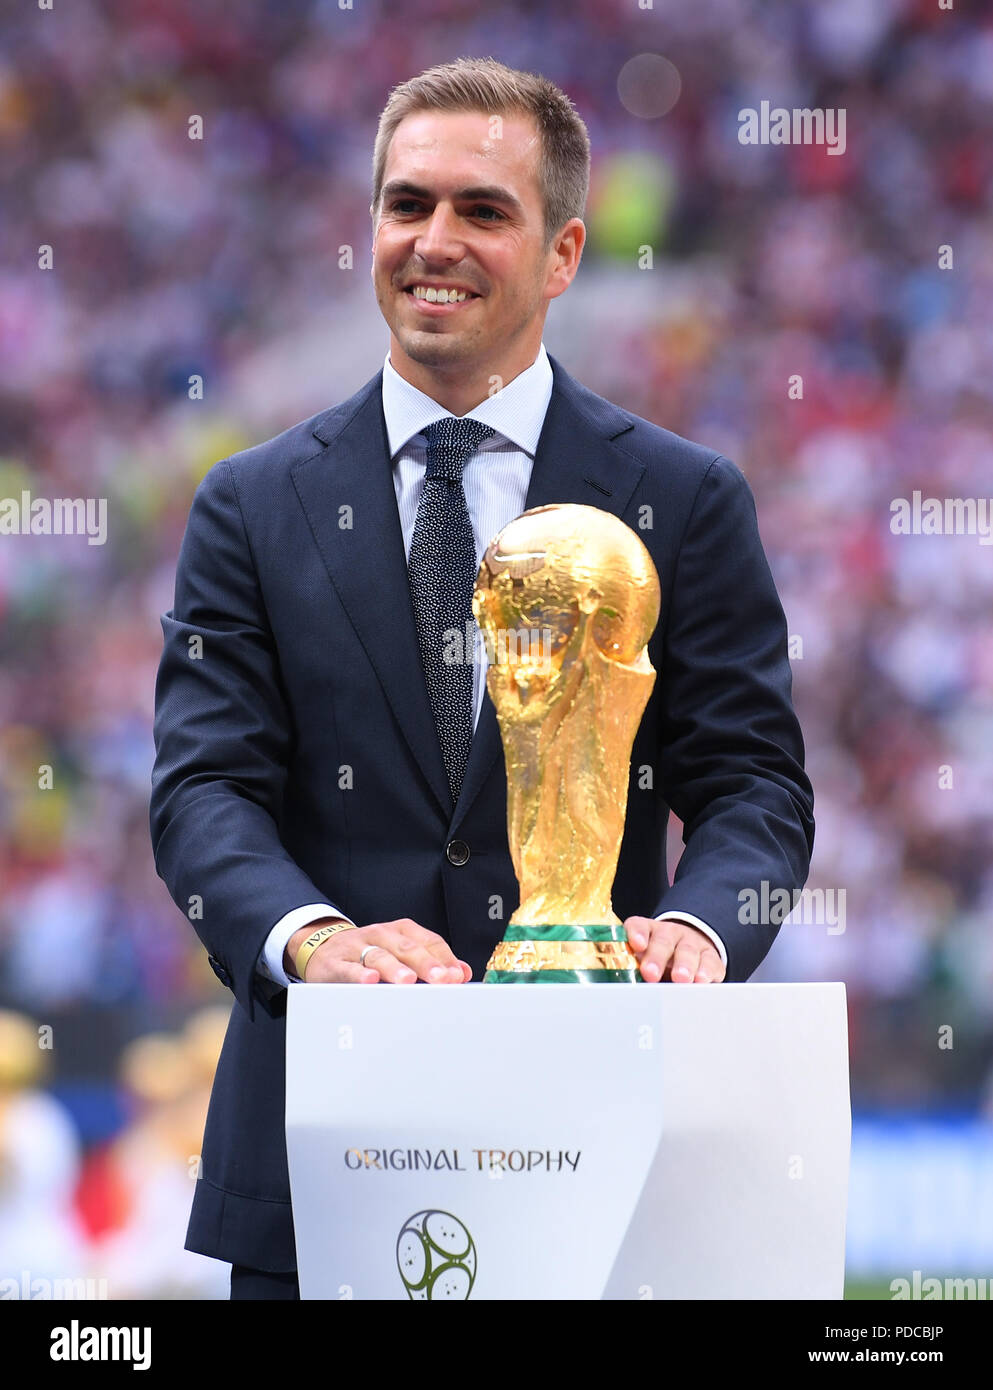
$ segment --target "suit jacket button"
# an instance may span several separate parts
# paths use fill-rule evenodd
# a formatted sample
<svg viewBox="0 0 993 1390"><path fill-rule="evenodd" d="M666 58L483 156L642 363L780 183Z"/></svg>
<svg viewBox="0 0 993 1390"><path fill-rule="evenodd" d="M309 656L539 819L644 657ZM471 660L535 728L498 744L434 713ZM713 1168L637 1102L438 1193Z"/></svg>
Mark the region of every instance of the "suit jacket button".
<svg viewBox="0 0 993 1390"><path fill-rule="evenodd" d="M468 845L460 839L454 839L446 846L446 856L450 864L457 867L463 866L470 859L470 850Z"/></svg>

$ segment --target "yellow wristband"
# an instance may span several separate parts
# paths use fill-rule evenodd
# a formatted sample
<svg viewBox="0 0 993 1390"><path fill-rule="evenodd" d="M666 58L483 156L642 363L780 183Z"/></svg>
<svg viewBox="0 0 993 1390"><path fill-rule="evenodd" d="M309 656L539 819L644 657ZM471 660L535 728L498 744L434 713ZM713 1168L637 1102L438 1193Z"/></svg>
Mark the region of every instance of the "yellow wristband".
<svg viewBox="0 0 993 1390"><path fill-rule="evenodd" d="M341 921L331 925L325 925L314 931L300 946L295 957L295 971L300 980L305 982L305 971L310 958L316 949L327 940L342 931L356 928L357 924L345 921Z"/></svg>

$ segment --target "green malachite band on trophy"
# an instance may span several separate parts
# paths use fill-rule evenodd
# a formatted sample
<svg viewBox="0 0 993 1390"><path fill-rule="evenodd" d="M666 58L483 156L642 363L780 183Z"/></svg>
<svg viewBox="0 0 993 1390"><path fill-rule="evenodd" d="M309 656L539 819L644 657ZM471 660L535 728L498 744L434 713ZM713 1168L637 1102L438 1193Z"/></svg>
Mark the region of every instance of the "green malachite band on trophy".
<svg viewBox="0 0 993 1390"><path fill-rule="evenodd" d="M604 924L581 925L565 924L547 924L532 926L526 924L509 928L507 937L495 947L488 962L484 983L593 983L636 982L640 977L636 958L621 927Z"/></svg>
<svg viewBox="0 0 993 1390"><path fill-rule="evenodd" d="M510 924L507 928L503 939L508 942L521 941L560 941L567 940L590 941L627 941L627 936L623 924L611 925L607 924L573 925L554 924L548 925Z"/></svg>
<svg viewBox="0 0 993 1390"><path fill-rule="evenodd" d="M550 969L539 971L487 971L484 976L484 983L518 984L523 983L576 983L580 984L601 983L642 983L642 977L637 970L615 970L611 969L591 970L564 970Z"/></svg>

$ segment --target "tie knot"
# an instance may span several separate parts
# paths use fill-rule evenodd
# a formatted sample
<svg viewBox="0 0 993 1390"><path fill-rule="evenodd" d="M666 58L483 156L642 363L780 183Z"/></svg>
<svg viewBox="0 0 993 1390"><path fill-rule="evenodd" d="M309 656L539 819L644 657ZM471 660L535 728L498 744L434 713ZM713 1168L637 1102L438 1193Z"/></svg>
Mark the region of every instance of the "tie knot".
<svg viewBox="0 0 993 1390"><path fill-rule="evenodd" d="M492 428L470 417L447 416L425 428L424 433L427 439L427 479L446 479L452 481L460 481L466 464L483 440L496 432Z"/></svg>

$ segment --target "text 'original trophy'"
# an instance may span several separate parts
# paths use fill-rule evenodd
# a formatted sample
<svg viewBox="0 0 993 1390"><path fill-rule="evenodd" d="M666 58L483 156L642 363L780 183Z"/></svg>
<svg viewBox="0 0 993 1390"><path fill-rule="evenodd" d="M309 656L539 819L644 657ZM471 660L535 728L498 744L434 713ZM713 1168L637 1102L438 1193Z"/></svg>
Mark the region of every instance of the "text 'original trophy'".
<svg viewBox="0 0 993 1390"><path fill-rule="evenodd" d="M475 586L473 610L488 651L487 687L500 725L507 773L509 847L520 890L520 904L489 961L484 983L595 983L640 980L637 961L609 901L623 834L632 744L656 677L646 650L660 613L660 585L652 559L638 536L617 517L593 507L563 503L529 510L506 526L486 549Z"/></svg>

